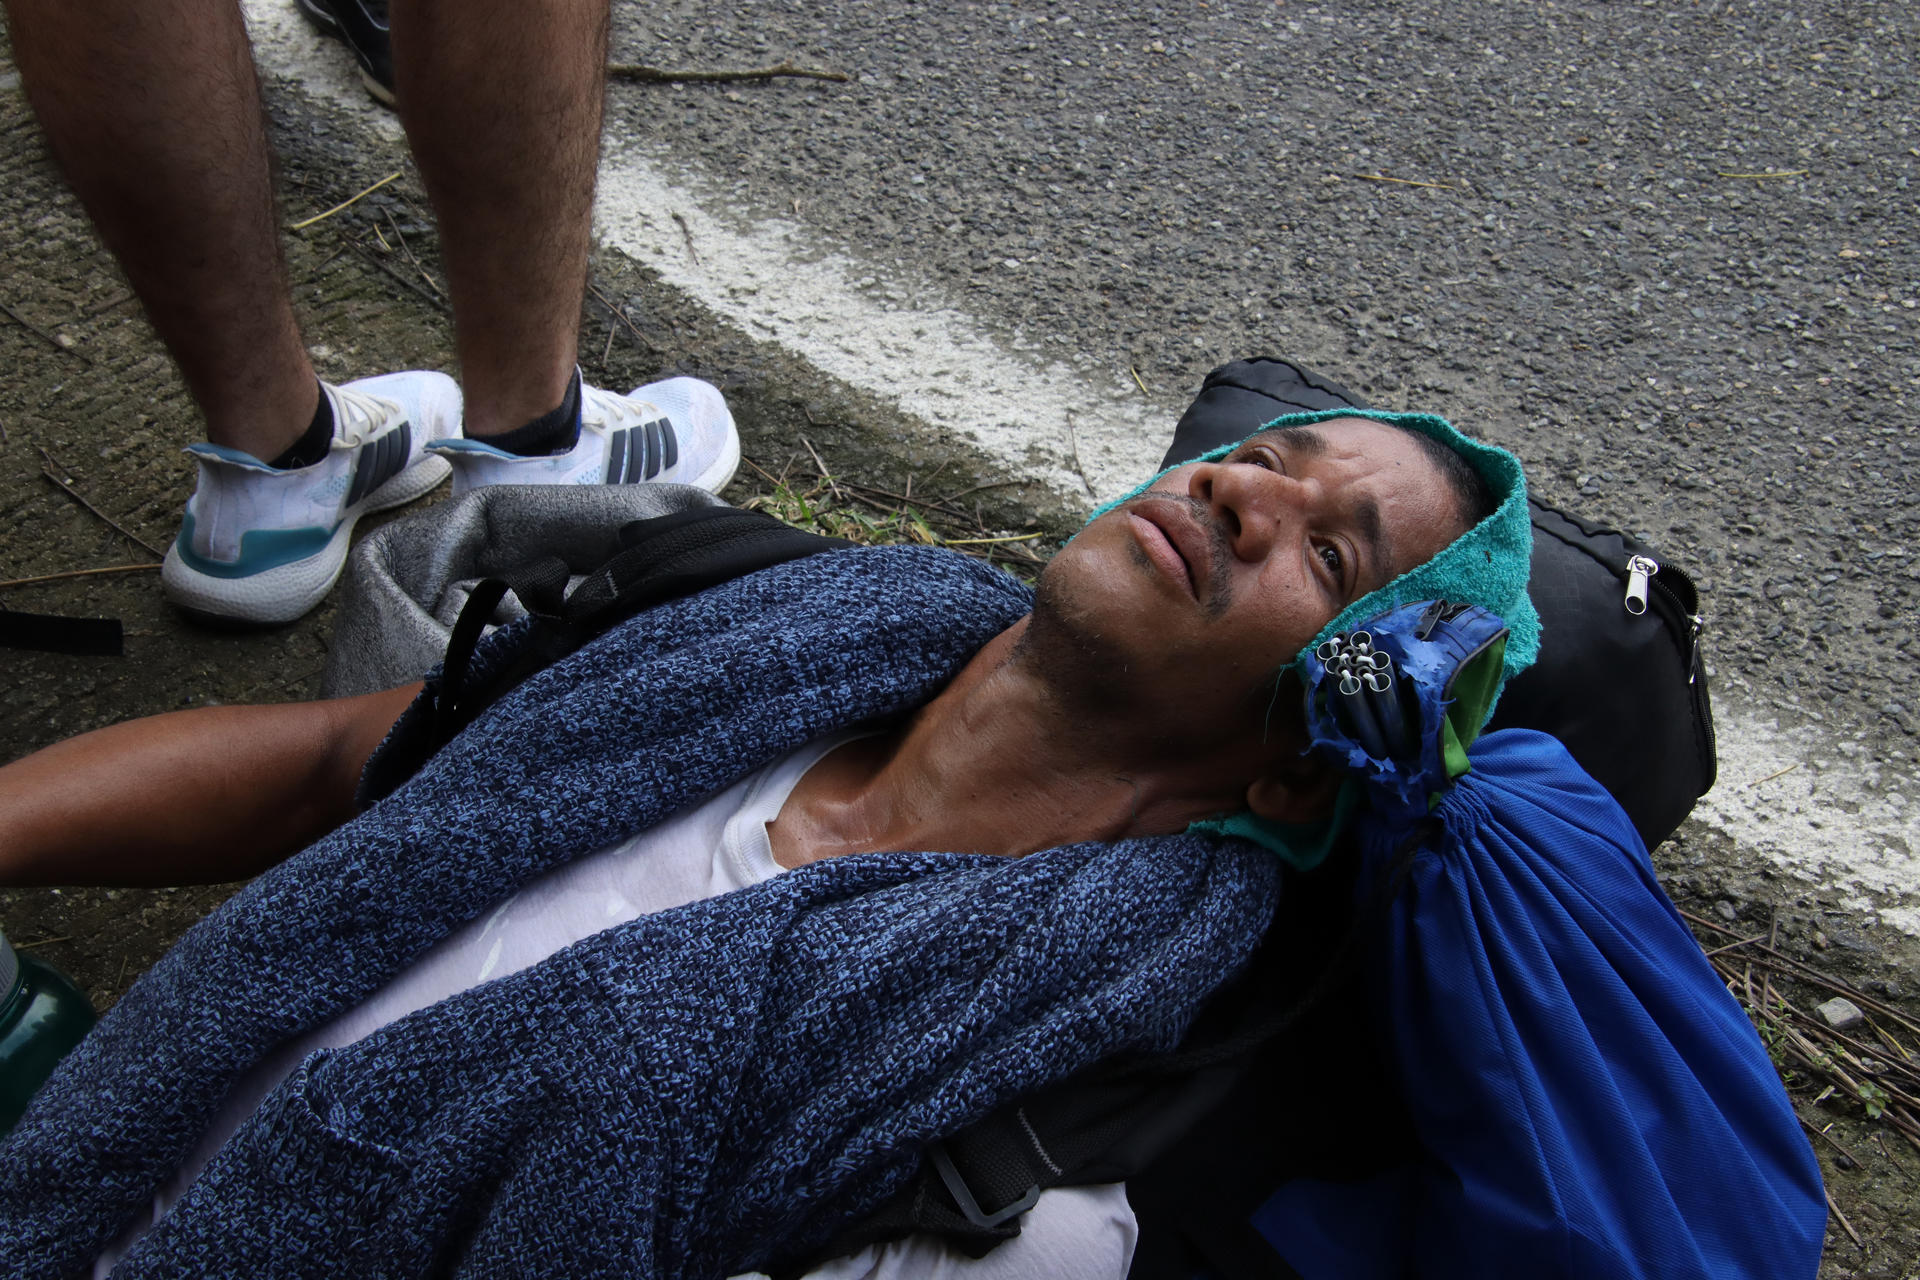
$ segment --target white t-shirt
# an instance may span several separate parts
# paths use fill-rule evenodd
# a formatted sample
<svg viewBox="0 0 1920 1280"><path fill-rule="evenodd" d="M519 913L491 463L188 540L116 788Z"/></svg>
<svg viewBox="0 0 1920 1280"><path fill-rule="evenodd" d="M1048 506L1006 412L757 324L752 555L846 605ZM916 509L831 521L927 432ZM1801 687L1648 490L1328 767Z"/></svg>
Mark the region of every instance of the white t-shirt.
<svg viewBox="0 0 1920 1280"><path fill-rule="evenodd" d="M141 1235L166 1213L261 1100L311 1052L348 1045L401 1017L479 984L533 965L572 944L628 920L755 884L779 874L766 829L806 770L857 734L823 738L750 775L705 802L645 832L540 875L482 917L451 933L362 1003L274 1050L238 1080L196 1148L155 1197L151 1216L133 1225L95 1260L94 1277L101 1280ZM1049 1189L1026 1215L1021 1234L977 1261L954 1253L935 1241L911 1238L831 1261L811 1274L821 1280L897 1280L950 1277L954 1280L998 1280L1042 1276L1074 1280L1126 1276L1138 1231L1121 1184L1098 1187Z"/></svg>

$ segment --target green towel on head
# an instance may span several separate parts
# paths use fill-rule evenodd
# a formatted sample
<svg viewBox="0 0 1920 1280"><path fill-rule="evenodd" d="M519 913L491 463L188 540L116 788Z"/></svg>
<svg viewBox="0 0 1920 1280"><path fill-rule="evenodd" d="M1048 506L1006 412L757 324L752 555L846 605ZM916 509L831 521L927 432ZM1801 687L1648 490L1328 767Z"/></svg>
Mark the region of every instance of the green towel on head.
<svg viewBox="0 0 1920 1280"><path fill-rule="evenodd" d="M1499 685L1487 700L1485 723L1506 683L1536 660L1542 625L1527 593L1532 547L1531 522L1521 464L1510 452L1468 438L1445 420L1433 415L1343 408L1281 416L1251 434L1345 418L1361 418L1409 428L1444 443L1468 461L1489 486L1498 502L1497 510L1434 557L1346 607L1289 661L1305 680L1304 658L1321 642L1337 633L1350 631L1403 604L1434 599L1480 605L1501 618L1510 630ZM1357 799L1357 786L1350 779L1333 816L1324 822L1280 825L1243 812L1193 824L1189 829L1239 836L1263 845L1298 867L1309 868L1325 858ZM1165 471L1094 512L1089 522L1147 490ZM1244 441L1215 450L1194 461L1214 461L1229 453Z"/></svg>
<svg viewBox="0 0 1920 1280"><path fill-rule="evenodd" d="M1430 560L1349 605L1290 661L1304 678L1303 657L1330 635L1355 629L1369 619L1412 601L1439 599L1480 605L1504 619L1510 631L1501 685L1533 663L1538 653L1542 625L1527 593L1533 541L1524 478L1519 460L1503 449L1472 440L1442 418L1433 415L1341 408L1281 416L1250 434L1347 418L1359 418L1401 426L1441 441L1463 457L1487 483L1499 503L1495 512ZM1141 494L1166 474L1164 470L1122 497L1098 508L1088 522ZM1214 450L1193 461L1215 461L1239 447L1243 441ZM1490 717L1498 691L1486 708Z"/></svg>

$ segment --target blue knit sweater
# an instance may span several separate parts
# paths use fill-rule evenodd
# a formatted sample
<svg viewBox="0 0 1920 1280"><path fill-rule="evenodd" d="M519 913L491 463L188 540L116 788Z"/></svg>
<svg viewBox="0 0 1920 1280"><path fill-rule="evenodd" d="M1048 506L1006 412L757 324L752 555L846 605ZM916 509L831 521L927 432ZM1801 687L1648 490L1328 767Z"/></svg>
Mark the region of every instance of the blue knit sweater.
<svg viewBox="0 0 1920 1280"><path fill-rule="evenodd" d="M743 891L610 929L531 968L406 1017L352 1046L312 1055L261 1106L120 1268L125 1275L719 1276L825 1240L901 1186L925 1143L1032 1089L1126 1048L1171 1048L1205 997L1240 967L1270 921L1279 886L1273 859L1240 842L1185 836L1058 848L1020 860L906 852L829 860ZM235 1078L272 1046L362 1000L432 944L542 871L637 832L827 731L921 706L978 648L1028 609L1026 591L1005 577L948 553L895 547L816 555L647 612L521 685L384 802L252 884L185 936L121 1001L51 1080L0 1152L0 1274L68 1276L110 1240L189 1150ZM522 633L508 628L482 647L481 664L500 662Z"/></svg>

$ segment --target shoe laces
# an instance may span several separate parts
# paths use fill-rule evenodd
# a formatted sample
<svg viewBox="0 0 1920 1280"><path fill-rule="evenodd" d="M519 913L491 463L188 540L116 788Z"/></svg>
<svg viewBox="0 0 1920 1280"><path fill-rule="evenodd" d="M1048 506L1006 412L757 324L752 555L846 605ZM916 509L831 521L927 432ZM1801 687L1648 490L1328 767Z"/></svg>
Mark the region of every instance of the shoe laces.
<svg viewBox="0 0 1920 1280"><path fill-rule="evenodd" d="M349 446L358 446L370 439L393 418L401 414L400 407L391 401L343 387L334 387L335 428L334 437L336 442Z"/></svg>
<svg viewBox="0 0 1920 1280"><path fill-rule="evenodd" d="M664 415L663 411L649 402L598 389L583 383L581 387L581 419L584 425L590 423L605 429L636 425Z"/></svg>

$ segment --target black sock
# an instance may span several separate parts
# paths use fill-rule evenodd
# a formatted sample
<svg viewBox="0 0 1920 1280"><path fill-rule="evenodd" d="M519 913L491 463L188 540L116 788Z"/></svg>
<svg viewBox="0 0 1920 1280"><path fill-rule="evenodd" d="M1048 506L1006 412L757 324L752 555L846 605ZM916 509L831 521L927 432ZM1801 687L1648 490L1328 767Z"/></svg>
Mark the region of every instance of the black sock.
<svg viewBox="0 0 1920 1280"><path fill-rule="evenodd" d="M334 435L334 415L329 397L322 387L313 418L303 435L283 453L267 464L275 469L288 470L314 465L326 457Z"/></svg>
<svg viewBox="0 0 1920 1280"><path fill-rule="evenodd" d="M498 435L482 437L483 442L510 453L525 457L554 455L566 452L575 446L579 432L580 396L580 377L576 369L560 405L548 413L522 426Z"/></svg>

